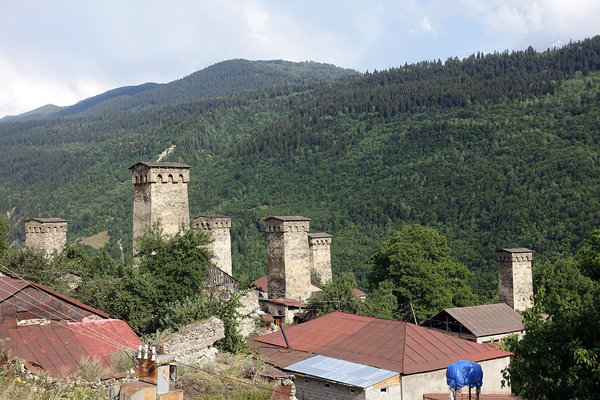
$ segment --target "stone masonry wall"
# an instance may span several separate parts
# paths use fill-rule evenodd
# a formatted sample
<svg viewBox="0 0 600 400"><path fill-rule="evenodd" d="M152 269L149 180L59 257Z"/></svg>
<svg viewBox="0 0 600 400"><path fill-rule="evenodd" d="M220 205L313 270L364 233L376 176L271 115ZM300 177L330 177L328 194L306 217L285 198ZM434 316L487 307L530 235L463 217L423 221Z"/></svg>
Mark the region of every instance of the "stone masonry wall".
<svg viewBox="0 0 600 400"><path fill-rule="evenodd" d="M216 215L214 216L200 216L194 219L194 228L209 231L214 241L207 246L207 247L213 254L212 262L220 269L230 275L232 275L231 242L230 232L231 222L231 217Z"/></svg>
<svg viewBox="0 0 600 400"><path fill-rule="evenodd" d="M266 220L267 244L268 291L270 298L288 298L300 300L306 300L310 295L310 253L308 242L309 219L301 217L271 217Z"/></svg>
<svg viewBox="0 0 600 400"><path fill-rule="evenodd" d="M311 258L311 268L315 270L319 275L321 277L322 283L327 283L332 280L331 259L330 251L331 239L331 235L324 233L318 233L312 234L308 233Z"/></svg>
<svg viewBox="0 0 600 400"><path fill-rule="evenodd" d="M532 252L516 252L510 248L505 250L499 250L497 254L498 258L499 302L504 302L516 310L522 311L533 306L531 299L533 292L531 264L532 258Z"/></svg>
<svg viewBox="0 0 600 400"><path fill-rule="evenodd" d="M132 169L132 182L134 186L133 237L135 238L144 234L153 224L160 221L164 233L171 235L176 234L182 226L189 226L189 212L187 184L189 180L189 168L180 168L168 166L154 166L150 167L144 164L136 164Z"/></svg>
<svg viewBox="0 0 600 400"><path fill-rule="evenodd" d="M32 219L25 222L25 245L35 251L41 251L50 254L55 251L61 252L66 244L67 220L47 218L48 219Z"/></svg>
<svg viewBox="0 0 600 400"><path fill-rule="evenodd" d="M177 332L160 341L159 344L164 346L165 353L174 356L178 362L187 363L197 363L201 364L206 361L212 360L218 351L212 346L216 341L225 337L224 323L219 319L215 317L211 317L210 319L193 323L184 327Z"/></svg>

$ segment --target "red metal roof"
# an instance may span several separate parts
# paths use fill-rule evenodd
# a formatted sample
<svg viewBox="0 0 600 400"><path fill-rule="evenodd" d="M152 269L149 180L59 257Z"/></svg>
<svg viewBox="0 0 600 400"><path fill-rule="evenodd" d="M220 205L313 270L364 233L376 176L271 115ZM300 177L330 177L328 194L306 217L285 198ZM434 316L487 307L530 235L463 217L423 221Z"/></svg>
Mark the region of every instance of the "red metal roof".
<svg viewBox="0 0 600 400"><path fill-rule="evenodd" d="M37 325L19 326L15 328L0 328L0 338L7 338L5 345L10 352L12 356L25 360L28 364L44 369L53 377L63 377L71 374L77 370L80 360L84 357L95 358L99 360L106 369L110 368L111 354L127 349L136 349L141 342L131 328L123 321L114 319L92 320L85 319L81 322L55 322L45 325Z"/></svg>
<svg viewBox="0 0 600 400"><path fill-rule="evenodd" d="M7 276L0 276L0 301L3 301L21 291L28 286L31 286L36 288L75 306L83 309L104 318L110 318L110 315L104 312L89 306L71 298L70 298L34 282L22 279L15 278Z"/></svg>
<svg viewBox="0 0 600 400"><path fill-rule="evenodd" d="M470 332L477 337L521 331L524 329L523 322L523 316L517 312L505 303L492 304L469 307L459 307L446 309L426 321L423 325L428 326L428 321L445 321L445 312L462 325Z"/></svg>
<svg viewBox="0 0 600 400"><path fill-rule="evenodd" d="M471 342L449 335L402 321L380 319L339 312L333 312L322 317L284 329L291 349L285 349L285 342L281 333L277 332L256 338L249 345L259 346L261 353L267 357L271 363L281 368L316 354L394 371L404 374L410 374L446 368L450 364L462 359L476 362L485 360L510 356L512 353L496 349L492 347Z"/></svg>

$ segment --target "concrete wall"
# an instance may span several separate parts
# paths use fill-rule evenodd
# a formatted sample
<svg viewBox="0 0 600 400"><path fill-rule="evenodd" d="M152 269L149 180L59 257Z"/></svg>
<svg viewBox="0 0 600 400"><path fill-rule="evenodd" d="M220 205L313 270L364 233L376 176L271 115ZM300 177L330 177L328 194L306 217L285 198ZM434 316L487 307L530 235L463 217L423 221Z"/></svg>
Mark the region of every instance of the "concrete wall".
<svg viewBox="0 0 600 400"><path fill-rule="evenodd" d="M182 226L189 226L189 214L187 184L189 180L189 168L172 167L167 164L163 167L155 166L150 167L144 164L136 164L132 169L132 182L134 186L133 229L133 239L142 235L154 224L160 221L164 234L175 235Z"/></svg>
<svg viewBox="0 0 600 400"><path fill-rule="evenodd" d="M533 295L532 272L531 268L532 252L514 251L522 249L506 249L497 251L498 264L499 294L499 302L507 304L516 310L522 311L533 306L531 299Z"/></svg>
<svg viewBox="0 0 600 400"><path fill-rule="evenodd" d="M231 218L226 216L218 215L207 216L200 216L194 219L194 228L203 230L209 232L213 238L213 242L208 245L207 249L213 253L213 257L211 260L218 268L232 276L231 242L230 234L231 222Z"/></svg>
<svg viewBox="0 0 600 400"><path fill-rule="evenodd" d="M402 400L422 400L425 393L448 393L448 386L446 382L446 369L429 372L403 376L402 379ZM483 371L483 379L482 394L511 394L510 387L501 388L502 375L501 371L509 365L510 361L510 356L502 358L478 362ZM463 392L468 393L468 389L463 388Z"/></svg>
<svg viewBox="0 0 600 400"><path fill-rule="evenodd" d="M270 217L265 220L267 236L268 293L270 298L288 298L300 300L306 300L310 295L310 254L308 242L309 219L302 217Z"/></svg>
<svg viewBox="0 0 600 400"><path fill-rule="evenodd" d="M402 394L402 387L400 383L396 383L391 385L379 387L377 386L366 389L366 400L377 400L396 399L400 399Z"/></svg>
<svg viewBox="0 0 600 400"><path fill-rule="evenodd" d="M25 222L25 245L35 251L45 252L49 254L55 251L61 252L66 244L67 221L59 219L32 219Z"/></svg>
<svg viewBox="0 0 600 400"><path fill-rule="evenodd" d="M330 251L331 239L331 235L324 233L316 233L312 234L308 234L311 259L311 268L315 270L319 275L321 277L322 283L327 283L332 280L331 259Z"/></svg>

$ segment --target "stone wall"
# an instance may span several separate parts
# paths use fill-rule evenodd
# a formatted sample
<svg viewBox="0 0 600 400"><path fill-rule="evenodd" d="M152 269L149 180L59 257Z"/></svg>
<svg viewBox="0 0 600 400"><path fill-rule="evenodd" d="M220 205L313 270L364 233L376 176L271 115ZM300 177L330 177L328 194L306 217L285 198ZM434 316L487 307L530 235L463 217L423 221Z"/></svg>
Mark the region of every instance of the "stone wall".
<svg viewBox="0 0 600 400"><path fill-rule="evenodd" d="M268 293L270 298L289 298L301 300L306 300L310 295L310 252L308 244L309 219L304 217L270 217L265 220L267 236Z"/></svg>
<svg viewBox="0 0 600 400"><path fill-rule="evenodd" d="M177 332L160 341L158 344L164 346L165 353L175 357L176 361L184 363L196 363L201 364L205 362L213 360L218 351L212 346L216 341L225 337L224 323L219 319L215 317L211 317L210 319L193 323L184 327Z"/></svg>
<svg viewBox="0 0 600 400"><path fill-rule="evenodd" d="M296 389L296 398L301 399L328 400L331 399L350 399L355 400L362 399L362 400L366 399L366 392L361 388L348 386L325 381L306 376L302 376L296 375L294 381Z"/></svg>
<svg viewBox="0 0 600 400"><path fill-rule="evenodd" d="M256 331L257 329L261 313L258 300L258 291L250 289L243 293L239 300L242 305L237 310L239 317L238 324L239 322L239 331L242 336L247 337Z"/></svg>
<svg viewBox="0 0 600 400"><path fill-rule="evenodd" d="M130 168L132 172L132 182L134 186L133 227L133 235L134 239L146 233L153 224L160 221L164 233L172 235L177 233L182 226L189 226L189 213L187 184L189 180L189 166L184 164L166 163L138 163Z"/></svg>
<svg viewBox="0 0 600 400"><path fill-rule="evenodd" d="M322 283L329 283L332 279L331 261L330 248L332 235L325 233L309 233L308 235L311 258L311 268L318 273L321 279Z"/></svg>
<svg viewBox="0 0 600 400"><path fill-rule="evenodd" d="M213 253L213 257L211 261L220 269L230 275L232 275L231 242L230 234L231 222L231 218L223 215L208 215L195 218L193 226L196 229L200 229L209 232L213 238L213 242L208 245L207 249Z"/></svg>
<svg viewBox="0 0 600 400"><path fill-rule="evenodd" d="M532 272L531 266L533 250L523 249L502 249L497 251L498 265L499 301L507 304L517 311L523 311L533 306L531 299L533 295Z"/></svg>
<svg viewBox="0 0 600 400"><path fill-rule="evenodd" d="M45 252L49 254L55 251L61 252L66 244L67 221L59 218L34 218L25 222L25 245L35 251Z"/></svg>

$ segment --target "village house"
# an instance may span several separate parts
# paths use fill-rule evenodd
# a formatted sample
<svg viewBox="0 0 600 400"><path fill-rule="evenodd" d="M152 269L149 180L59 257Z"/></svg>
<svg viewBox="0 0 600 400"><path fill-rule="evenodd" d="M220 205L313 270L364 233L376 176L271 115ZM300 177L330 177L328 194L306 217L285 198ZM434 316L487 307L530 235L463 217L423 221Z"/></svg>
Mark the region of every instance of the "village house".
<svg viewBox="0 0 600 400"><path fill-rule="evenodd" d="M94 358L100 361L104 369L108 370L112 368L111 356L115 353L136 349L141 342L136 334L124 321L112 318L107 314L33 282L17 278L3 273L0 277L0 338L4 339L4 345L11 355L24 360L26 369L40 369L55 377L64 377L76 372L82 360Z"/></svg>
<svg viewBox="0 0 600 400"><path fill-rule="evenodd" d="M484 373L483 398L490 394L503 395L495 398L510 398L510 387L502 387L502 370L508 366L512 353L462 339L403 321L379 319L340 312L333 312L322 317L286 328L283 332L277 332L256 338L250 342L269 363L282 370L295 374L296 399L387 399L422 400L426 394L438 393L448 395L445 372L448 365L460 360L476 361L482 368Z"/></svg>

